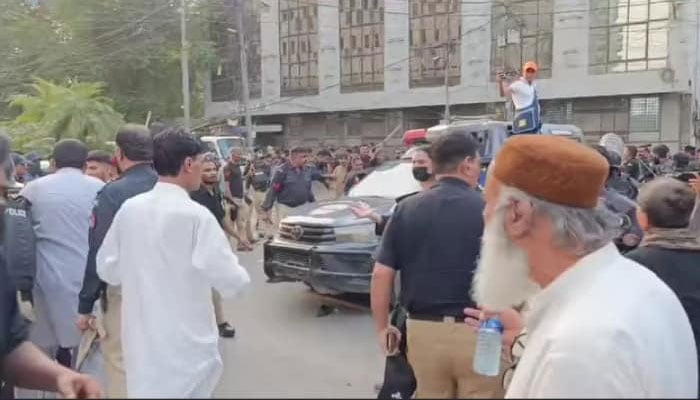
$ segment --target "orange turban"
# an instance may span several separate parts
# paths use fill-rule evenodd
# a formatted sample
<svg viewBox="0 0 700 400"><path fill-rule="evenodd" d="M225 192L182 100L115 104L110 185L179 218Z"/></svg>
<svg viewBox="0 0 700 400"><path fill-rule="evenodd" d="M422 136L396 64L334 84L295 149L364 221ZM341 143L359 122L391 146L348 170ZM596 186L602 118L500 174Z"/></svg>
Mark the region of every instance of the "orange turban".
<svg viewBox="0 0 700 400"><path fill-rule="evenodd" d="M595 208L609 174L609 166L604 157L591 148L567 138L547 135L518 135L507 140L495 159L494 177L507 186L513 187L533 196L552 203L579 208Z"/></svg>

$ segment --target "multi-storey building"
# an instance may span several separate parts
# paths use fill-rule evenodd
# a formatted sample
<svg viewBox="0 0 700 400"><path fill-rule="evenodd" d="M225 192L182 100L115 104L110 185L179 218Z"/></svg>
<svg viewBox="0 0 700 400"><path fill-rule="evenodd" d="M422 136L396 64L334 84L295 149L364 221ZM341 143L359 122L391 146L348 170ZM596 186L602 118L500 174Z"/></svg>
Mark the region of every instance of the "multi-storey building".
<svg viewBox="0 0 700 400"><path fill-rule="evenodd" d="M259 34L258 59L250 58L249 72L258 68L259 96L250 102L256 125L281 124L282 132L257 134L261 143L293 144L317 142L354 144L380 141L392 133L438 124L443 116L446 82L449 87L452 116L504 115L504 101L499 97L495 76L500 71L518 72L525 61L534 59L540 66L539 92L546 122L571 123L582 128L591 142L607 132L616 132L633 144L665 142L674 148L694 141L698 118L700 26L700 1L681 0L266 0L245 0L246 4L264 3L258 15L247 28ZM211 95L206 110L209 117L236 117L243 108L233 97L221 98L221 81L212 76ZM226 91L236 93L235 76ZM224 53L224 60L233 60L231 71L237 57Z"/></svg>

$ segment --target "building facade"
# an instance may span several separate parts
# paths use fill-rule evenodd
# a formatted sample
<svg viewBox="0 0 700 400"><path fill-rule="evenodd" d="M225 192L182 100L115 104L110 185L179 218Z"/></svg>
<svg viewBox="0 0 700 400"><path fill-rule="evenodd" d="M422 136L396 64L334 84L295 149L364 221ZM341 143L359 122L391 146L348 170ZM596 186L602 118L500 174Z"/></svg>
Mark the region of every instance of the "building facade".
<svg viewBox="0 0 700 400"><path fill-rule="evenodd" d="M261 144L354 144L383 141L398 142L404 130L428 127L441 122L448 84L452 117L483 115L503 117L506 103L499 96L495 75L500 72L518 74L524 61L535 60L540 66L539 90L545 122L574 124L582 128L591 143L607 132L616 132L632 143L665 143L674 149L695 141L700 72L698 64L700 2L674 0L433 0L248 0L244 3L264 2L252 24L250 38L258 32L257 58L249 57L249 71L258 67L259 96L249 103L256 125L280 124L283 132L258 134ZM206 113L208 117L238 117L244 108L235 97L212 96L222 91L221 84L212 76ZM231 46L223 48L222 59L236 60ZM234 77L226 91L237 93Z"/></svg>

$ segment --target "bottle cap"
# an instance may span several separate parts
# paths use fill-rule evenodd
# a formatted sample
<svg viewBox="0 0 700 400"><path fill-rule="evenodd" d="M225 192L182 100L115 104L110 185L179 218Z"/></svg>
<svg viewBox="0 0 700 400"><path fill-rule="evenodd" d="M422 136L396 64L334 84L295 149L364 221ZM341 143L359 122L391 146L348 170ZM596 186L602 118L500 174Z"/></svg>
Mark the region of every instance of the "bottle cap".
<svg viewBox="0 0 700 400"><path fill-rule="evenodd" d="M504 327L500 320L497 318L491 318L482 322L481 327L483 329L488 329L497 331L502 334L504 331Z"/></svg>

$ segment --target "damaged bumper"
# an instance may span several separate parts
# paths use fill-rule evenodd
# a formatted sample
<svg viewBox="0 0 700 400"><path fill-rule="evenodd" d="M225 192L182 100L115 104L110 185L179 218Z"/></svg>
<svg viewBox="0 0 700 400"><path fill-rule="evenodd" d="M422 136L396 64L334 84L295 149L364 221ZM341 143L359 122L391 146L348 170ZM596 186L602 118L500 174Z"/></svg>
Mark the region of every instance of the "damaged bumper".
<svg viewBox="0 0 700 400"><path fill-rule="evenodd" d="M303 282L315 289L320 291L327 290L346 293L369 293L372 271L374 263L373 254L376 246L365 246L338 248L334 246L307 246L291 243L271 241L264 245L264 272L274 282Z"/></svg>

